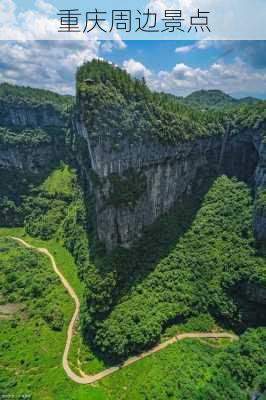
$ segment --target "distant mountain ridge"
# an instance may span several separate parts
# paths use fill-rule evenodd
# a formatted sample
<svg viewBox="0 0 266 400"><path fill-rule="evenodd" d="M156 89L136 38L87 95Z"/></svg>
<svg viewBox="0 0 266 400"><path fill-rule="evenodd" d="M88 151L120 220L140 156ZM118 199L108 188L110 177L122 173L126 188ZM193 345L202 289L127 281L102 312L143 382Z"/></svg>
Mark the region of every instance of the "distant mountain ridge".
<svg viewBox="0 0 266 400"><path fill-rule="evenodd" d="M242 104L253 104L260 101L260 100L253 97L246 97L239 99L237 99L227 94L220 90L200 90L192 93L180 100L186 104L186 105L199 108L218 109L230 108L238 106Z"/></svg>

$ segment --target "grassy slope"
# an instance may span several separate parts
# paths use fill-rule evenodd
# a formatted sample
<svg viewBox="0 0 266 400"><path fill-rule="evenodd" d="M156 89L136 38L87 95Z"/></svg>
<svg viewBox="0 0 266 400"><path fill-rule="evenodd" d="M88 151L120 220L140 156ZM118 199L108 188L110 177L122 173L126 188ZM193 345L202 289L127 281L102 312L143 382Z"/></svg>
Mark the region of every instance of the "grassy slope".
<svg viewBox="0 0 266 400"><path fill-rule="evenodd" d="M65 194L70 195L73 193L74 185L74 178L73 173L70 168L70 167L66 165L62 165L61 169L54 170L47 178L43 183L41 186L42 189L47 192L53 195L56 194L61 193Z"/></svg>
<svg viewBox="0 0 266 400"><path fill-rule="evenodd" d="M208 377L212 375L212 365L214 360L214 356L220 352L222 348L214 348L206 344L196 341L188 340L171 346L161 352L134 365L133 368L127 368L112 376L104 380L101 385L106 391L112 399L127 400L162 400L173 399L192 400L196 395L198 388L206 382Z"/></svg>

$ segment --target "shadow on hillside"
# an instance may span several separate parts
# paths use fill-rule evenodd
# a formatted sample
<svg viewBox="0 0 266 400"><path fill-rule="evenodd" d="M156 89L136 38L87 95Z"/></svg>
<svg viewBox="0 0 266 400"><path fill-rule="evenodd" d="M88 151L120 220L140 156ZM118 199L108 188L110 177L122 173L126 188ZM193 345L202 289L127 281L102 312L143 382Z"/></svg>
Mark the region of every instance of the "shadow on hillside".
<svg viewBox="0 0 266 400"><path fill-rule="evenodd" d="M193 196L182 197L168 214L158 219L153 225L146 229L141 239L132 246L131 249L116 249L110 256L106 257L105 265L101 263L99 257L95 254L94 261L100 275L104 276L105 273L114 270L116 278L116 286L112 293L112 302L111 306L105 315L101 314L99 322L107 318L117 304L124 301L126 297L154 271L159 263L170 254L175 249L179 242L190 229L201 207L205 197L215 182L219 175L215 170L213 174L207 175L205 169L205 176L201 176L203 185L192 190ZM250 315L254 310L252 306L249 310L239 305L239 310L247 316L247 322L241 327L236 325L235 321L223 321L229 326L239 332L243 331L249 326L255 326L256 320L256 316L254 316L254 325L248 321ZM94 352L101 358L106 359L106 354L102 354L94 345L93 348ZM167 325L180 322L177 319L173 321L168 321ZM217 313L209 309L210 313L217 317Z"/></svg>
<svg viewBox="0 0 266 400"><path fill-rule="evenodd" d="M118 248L107 258L105 263L102 263L99 257L92 255L93 261L101 274L106 274L106 263L108 264L107 270L115 270L117 275L117 284L113 294L113 307L117 304L122 297L129 293L149 275L163 259L169 255L183 236L189 229L193 222L205 196L217 178L216 173L202 181L206 182L199 189L193 192L193 196L185 196L176 203L169 213L161 217L152 225L144 230L142 238L135 243L130 249Z"/></svg>

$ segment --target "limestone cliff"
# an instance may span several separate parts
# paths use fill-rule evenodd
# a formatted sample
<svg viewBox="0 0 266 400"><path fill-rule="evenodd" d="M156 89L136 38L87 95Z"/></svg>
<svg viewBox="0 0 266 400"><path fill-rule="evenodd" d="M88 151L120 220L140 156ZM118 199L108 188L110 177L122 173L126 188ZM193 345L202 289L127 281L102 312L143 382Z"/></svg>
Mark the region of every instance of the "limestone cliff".
<svg viewBox="0 0 266 400"><path fill-rule="evenodd" d="M51 170L56 163L56 161L62 157L63 151L62 145L53 141L48 143L44 143L36 145L22 144L6 146L0 145L0 169L8 170L9 169L16 169L23 172L28 173L38 174L47 171Z"/></svg>
<svg viewBox="0 0 266 400"><path fill-rule="evenodd" d="M266 205L265 201L264 192L266 188L266 145L264 137L262 137L261 140L255 140L255 144L259 157L258 165L257 166L255 175L255 179L256 197L257 197L255 210L254 215L254 234L258 243L264 247L266 243ZM257 205L258 201L260 201L260 206Z"/></svg>
<svg viewBox="0 0 266 400"><path fill-rule="evenodd" d="M109 250L117 246L128 246L142 234L144 227L151 224L161 215L168 212L183 195L195 194L205 181L207 177L225 174L244 180L255 186L255 192L266 184L266 149L263 139L265 132L265 102L247 106L228 112L220 113L199 111L186 107L171 96L151 92L144 83L133 79L118 68L99 61L83 65L77 72L77 109L73 121L78 157L80 164L89 186L95 195L96 203L97 232L100 240L104 242ZM266 225L260 214L254 217L254 231L257 236L266 237Z"/></svg>
<svg viewBox="0 0 266 400"><path fill-rule="evenodd" d="M161 215L170 211L176 201L186 195L195 193L210 176L224 173L254 183L254 174L258 160L258 154L254 145L255 135L249 132L228 137L224 136L199 139L190 141L176 145L165 145L153 138L144 135L135 141L127 137L119 140L119 146L114 148L112 138L103 138L99 136L91 135L82 121L82 116L75 119L74 123L76 134L83 139L83 146L87 147L88 153L87 164L82 166L87 170L87 175L96 198L97 232L100 240L104 242L109 250L117 246L128 246L138 237L142 234L144 227L151 224ZM135 174L140 186L143 182L141 191L137 192L132 183ZM126 192L133 192L133 197L124 198L116 192L121 191ZM90 169L94 173L94 177L89 173ZM258 135L255 140L259 140Z"/></svg>
<svg viewBox="0 0 266 400"><path fill-rule="evenodd" d="M258 125L253 129L248 127L236 129L233 124L228 129L211 117L199 112L189 111L175 101L168 108L169 98L158 99L147 88L117 69L112 69L109 77L103 73L99 79L82 80L77 95L77 107L72 119L75 155L86 179L88 186L95 196L97 235L110 251L117 246L127 247L141 235L145 227L151 224L160 216L170 211L174 204L184 196L195 194L206 182L209 178L222 174L234 176L255 185L256 191L266 185L266 146L263 140L265 125ZM48 139L38 143L17 143L9 145L0 142L0 168L5 169L13 168L37 174L61 158L64 151L64 139L60 138L60 133L67 125L67 119L57 107L47 103L32 104L28 101L11 101L0 98L0 125L20 130L26 128L55 129ZM266 217L258 210L254 217L254 233L259 242L266 241ZM114 84L111 80L113 74L118 74L119 78ZM177 138L176 142L170 141L171 137ZM122 82L122 87L115 87ZM126 97L131 90L130 98Z"/></svg>
<svg viewBox="0 0 266 400"><path fill-rule="evenodd" d="M102 62L95 61L82 66L77 73L77 108L73 119L74 141L76 148L76 154L89 187L95 195L97 230L98 237L110 251L117 246L128 246L141 235L145 227L151 224L160 216L170 211L176 201L180 200L185 195L194 195L206 182L210 177L225 174L244 180L255 186L256 191L266 183L263 138L265 131L265 102L253 108L249 106L228 113L202 112L186 107L168 95L152 93L144 83L134 80L120 69ZM266 227L259 215L258 222L255 216L255 234L257 226L261 234L266 231Z"/></svg>
<svg viewBox="0 0 266 400"><path fill-rule="evenodd" d="M49 170L62 155L64 151L65 134L64 130L67 126L68 122L68 118L66 114L56 106L45 102L36 104L26 100L21 96L17 98L10 97L9 90L12 92L15 88L7 86L7 95L0 99L0 168L5 169L17 169L21 171L37 174L45 170ZM15 87L19 94L24 88ZM35 90L41 95L42 91ZM29 89L34 93L35 89ZM25 96L28 94L26 90Z"/></svg>
<svg viewBox="0 0 266 400"><path fill-rule="evenodd" d="M57 127L63 127L67 124L61 113L55 110L54 106L47 104L42 104L33 106L26 103L16 103L10 104L6 101L0 100L0 125L10 126L33 127L46 127L50 126Z"/></svg>
<svg viewBox="0 0 266 400"><path fill-rule="evenodd" d="M253 282L249 282L251 283L246 283L244 286L244 293L247 298L251 301L261 304L266 305L266 287L260 284L257 284Z"/></svg>

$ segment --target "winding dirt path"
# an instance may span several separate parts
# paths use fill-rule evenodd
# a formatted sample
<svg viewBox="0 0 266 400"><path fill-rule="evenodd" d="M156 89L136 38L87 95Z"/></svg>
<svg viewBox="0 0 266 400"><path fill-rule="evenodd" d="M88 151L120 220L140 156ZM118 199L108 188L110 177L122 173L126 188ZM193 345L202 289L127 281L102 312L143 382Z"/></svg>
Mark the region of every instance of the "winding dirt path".
<svg viewBox="0 0 266 400"><path fill-rule="evenodd" d="M69 378L73 381L80 384L91 384L100 380L107 376L112 374L117 371L128 366L157 352L180 340L186 339L203 338L212 338L216 339L223 338L228 338L232 340L238 340L238 336L230 333L224 332L217 333L209 332L211 333L201 332L187 333L179 334L168 340L154 347L149 350L127 360L119 365L107 369L94 375L86 375L82 370L80 372L82 376L78 376L70 367L68 361L68 356L74 332L75 325L80 311L80 302L75 292L58 268L54 258L50 252L45 248L39 248L32 246L20 238L11 236L10 238L18 242L28 248L48 256L55 272L59 277L63 285L67 290L69 294L74 301L75 305L75 311L70 322L67 333L67 339L63 355L62 364L65 371Z"/></svg>

